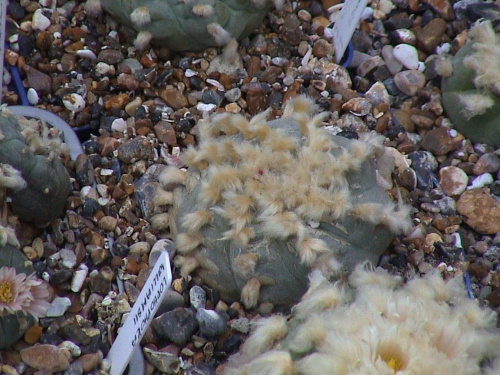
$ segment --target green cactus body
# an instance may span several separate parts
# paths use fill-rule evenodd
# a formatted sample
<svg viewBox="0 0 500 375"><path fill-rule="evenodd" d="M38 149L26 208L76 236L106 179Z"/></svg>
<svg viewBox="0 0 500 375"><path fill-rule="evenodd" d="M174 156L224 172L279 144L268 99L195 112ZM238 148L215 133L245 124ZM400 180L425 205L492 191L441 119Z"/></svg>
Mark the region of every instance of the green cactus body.
<svg viewBox="0 0 500 375"><path fill-rule="evenodd" d="M0 163L9 165L21 173L22 177L26 182L26 188L10 191L13 212L22 220L39 223L43 223L56 219L61 213L64 208L71 186L69 176L65 168L57 157L35 154L26 143L22 133L22 129L17 119L3 110L0 115Z"/></svg>
<svg viewBox="0 0 500 375"><path fill-rule="evenodd" d="M179 51L196 51L224 44L228 41L228 36L240 39L248 35L258 27L271 6L271 1L229 0L203 0L189 1L167 0L101 0L102 7L118 21L123 25L134 28L137 32L149 33L155 44Z"/></svg>
<svg viewBox="0 0 500 375"><path fill-rule="evenodd" d="M316 126L323 116L310 117L310 102L301 98L288 106L286 117L268 122L262 113L249 122L240 116L222 115L208 124L200 124L200 147L185 152L185 159L189 167L182 187L175 188L170 223L171 230L176 236L178 256L175 261L184 277L193 271L206 283L219 291L224 301L242 300L248 308L260 302L269 302L275 305L290 305L296 302L307 288L307 275L311 269L320 269L326 274L338 276L350 271L357 263L368 260L376 262L391 241L393 233L408 228L409 222L406 212L397 211L385 192L376 182L374 157L382 149L366 142L335 136ZM172 182L184 180L182 175L169 168L159 179L167 188Z"/></svg>
<svg viewBox="0 0 500 375"><path fill-rule="evenodd" d="M4 349L8 348L15 343L23 336L27 329L35 324L36 320L33 316L22 311L17 311L14 313L0 312L0 349Z"/></svg>
<svg viewBox="0 0 500 375"><path fill-rule="evenodd" d="M498 62L500 58L498 50L499 45L492 29L485 32L491 34L487 41L480 37L470 40L462 47L452 59L453 67L453 75L442 79L442 103L447 115L459 131L476 143L485 143L496 147L500 147L500 125L498 121L500 117L500 93L492 86L500 79ZM491 27L488 21L476 28L475 36L481 29L485 30Z"/></svg>

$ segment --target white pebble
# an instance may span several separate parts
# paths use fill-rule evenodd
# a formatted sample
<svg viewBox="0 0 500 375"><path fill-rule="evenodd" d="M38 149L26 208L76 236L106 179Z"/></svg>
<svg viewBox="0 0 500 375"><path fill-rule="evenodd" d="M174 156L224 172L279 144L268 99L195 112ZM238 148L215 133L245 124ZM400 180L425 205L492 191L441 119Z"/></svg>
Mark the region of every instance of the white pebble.
<svg viewBox="0 0 500 375"><path fill-rule="evenodd" d="M437 47L436 48L436 54L440 55L444 54L448 54L450 52L451 48L451 44L449 43L443 43L443 44Z"/></svg>
<svg viewBox="0 0 500 375"><path fill-rule="evenodd" d="M426 68L426 66L424 62L420 62L419 60L418 64L418 68L416 69L421 72L424 72Z"/></svg>
<svg viewBox="0 0 500 375"><path fill-rule="evenodd" d="M58 317L63 315L71 305L71 302L69 298L65 297L56 297L51 303L51 304L46 314L46 317Z"/></svg>
<svg viewBox="0 0 500 375"><path fill-rule="evenodd" d="M106 75L111 70L111 66L109 64L102 62L98 62L100 63L96 64L95 69L96 74L101 75Z"/></svg>
<svg viewBox="0 0 500 375"><path fill-rule="evenodd" d="M76 255L72 250L66 249L61 249L60 252L59 251L62 261L62 265L66 268L71 269L76 266L77 260Z"/></svg>
<svg viewBox="0 0 500 375"><path fill-rule="evenodd" d="M32 23L33 29L38 30L45 30L50 27L51 23L49 18L48 18L43 14L41 9L37 9L34 13L32 20Z"/></svg>
<svg viewBox="0 0 500 375"><path fill-rule="evenodd" d="M88 270L82 269L83 270L78 270L74 272L71 283L71 291L75 292L76 293L80 291L83 285L88 273Z"/></svg>
<svg viewBox="0 0 500 375"><path fill-rule="evenodd" d="M218 81L214 79L209 78L205 80L207 83L212 85L215 86L218 90L223 91L224 91L224 86Z"/></svg>
<svg viewBox="0 0 500 375"><path fill-rule="evenodd" d="M93 187L89 186L83 186L80 192L80 198L81 196L82 200L91 199L97 200L99 198L97 192Z"/></svg>
<svg viewBox="0 0 500 375"><path fill-rule="evenodd" d="M208 104L200 102L199 102L196 107L199 111L205 112L209 112L217 108L218 107L214 104Z"/></svg>
<svg viewBox="0 0 500 375"><path fill-rule="evenodd" d="M418 69L419 65L417 48L408 44L400 44L395 46L393 51L393 55L395 59L401 63L402 65L408 69Z"/></svg>
<svg viewBox="0 0 500 375"><path fill-rule="evenodd" d="M185 74L186 77L189 78L195 76L199 75L197 74L199 73L190 69L186 69Z"/></svg>
<svg viewBox="0 0 500 375"><path fill-rule="evenodd" d="M471 185L467 187L467 190L473 190L471 189L481 188L492 183L493 183L494 179L490 173L485 173L476 177L473 181Z"/></svg>
<svg viewBox="0 0 500 375"><path fill-rule="evenodd" d="M31 88L30 87L27 91L27 97L28 101L31 105L35 105L38 104L39 100L39 98L38 94L35 89Z"/></svg>
<svg viewBox="0 0 500 375"><path fill-rule="evenodd" d="M63 97L63 105L69 110L74 113L82 111L85 107L85 101L81 95L74 93L70 93L72 94L68 94Z"/></svg>
<svg viewBox="0 0 500 375"><path fill-rule="evenodd" d="M76 51L76 55L77 55L83 58L86 58L92 61L96 61L97 59L97 57L93 51L87 49L84 49Z"/></svg>
<svg viewBox="0 0 500 375"><path fill-rule="evenodd" d="M81 351L80 347L71 341L67 340L69 341L65 341L58 345L59 349L60 348L68 349L72 357L78 357L81 355Z"/></svg>
<svg viewBox="0 0 500 375"><path fill-rule="evenodd" d="M111 129L114 131L120 132L124 132L127 128L127 124L125 120L121 118L118 118L114 120L111 125Z"/></svg>
<svg viewBox="0 0 500 375"><path fill-rule="evenodd" d="M33 30L33 24L31 20L29 20L21 23L19 28L23 31L28 32L34 31Z"/></svg>

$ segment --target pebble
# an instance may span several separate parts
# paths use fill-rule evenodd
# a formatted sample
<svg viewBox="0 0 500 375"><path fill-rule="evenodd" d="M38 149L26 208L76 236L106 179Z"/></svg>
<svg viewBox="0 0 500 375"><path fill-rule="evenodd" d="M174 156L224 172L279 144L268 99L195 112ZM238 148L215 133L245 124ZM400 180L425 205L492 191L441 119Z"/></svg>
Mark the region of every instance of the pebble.
<svg viewBox="0 0 500 375"><path fill-rule="evenodd" d="M85 354L78 358L77 362L79 362L84 373L88 373L98 367L102 360L102 353L100 352L94 352L96 353L91 353Z"/></svg>
<svg viewBox="0 0 500 375"><path fill-rule="evenodd" d="M237 318L239 319L235 319L230 322L230 328L235 331L245 334L249 333L250 327L250 322L248 318Z"/></svg>
<svg viewBox="0 0 500 375"><path fill-rule="evenodd" d="M494 182L493 176L489 173L485 173L483 174L478 176L473 179L471 185L467 187L468 190L473 189L481 188Z"/></svg>
<svg viewBox="0 0 500 375"><path fill-rule="evenodd" d="M196 310L198 310L201 308L205 308L206 298L206 293L204 289L197 285L195 285L189 290L190 302L191 306Z"/></svg>
<svg viewBox="0 0 500 375"><path fill-rule="evenodd" d="M423 73L417 70L408 70L397 73L394 77L394 82L396 86L400 91L406 95L411 96L415 96L419 90L425 85L426 81L425 77Z"/></svg>
<svg viewBox="0 0 500 375"><path fill-rule="evenodd" d="M67 370L69 366L69 360L65 353L65 350L53 345L44 344L40 344L25 348L20 350L21 359L29 366L41 371L48 371L51 373Z"/></svg>
<svg viewBox="0 0 500 375"><path fill-rule="evenodd" d="M65 95L63 98L63 104L70 112L75 113L82 111L85 107L86 106L86 102L85 101L81 95L74 93L70 93L72 94Z"/></svg>
<svg viewBox="0 0 500 375"><path fill-rule="evenodd" d="M449 129L445 127L440 127L431 130L424 135L422 142L422 148L433 153L436 156L446 155L449 152L455 148L455 143L452 138Z"/></svg>
<svg viewBox="0 0 500 375"><path fill-rule="evenodd" d="M396 60L408 69L418 69L418 62L419 62L417 49L413 46L408 44L400 44L395 46L393 50L393 55Z"/></svg>
<svg viewBox="0 0 500 375"><path fill-rule="evenodd" d="M33 15L32 22L32 26L34 30L45 30L49 28L51 24L50 19L48 18L43 14L41 9L37 9L34 13Z"/></svg>
<svg viewBox="0 0 500 375"><path fill-rule="evenodd" d="M164 100L167 105L175 110L178 110L185 107L188 107L189 104L187 98L179 90L175 89L170 89L167 88L159 90L159 95L162 100Z"/></svg>
<svg viewBox="0 0 500 375"><path fill-rule="evenodd" d="M198 321L200 333L203 337L211 338L220 336L225 332L226 328L226 318L221 314L214 310L210 310L202 308L198 308L196 315L196 320Z"/></svg>
<svg viewBox="0 0 500 375"><path fill-rule="evenodd" d="M133 254L137 254L141 255L149 253L151 249L151 245L147 242L145 241L141 241L131 245L129 248L130 253Z"/></svg>
<svg viewBox="0 0 500 375"><path fill-rule="evenodd" d="M76 270L73 274L71 284L71 291L75 292L75 293L80 291L86 279L88 273L88 269L82 269L80 270Z"/></svg>
<svg viewBox="0 0 500 375"><path fill-rule="evenodd" d="M51 303L51 304L46 314L47 317L59 317L63 315L68 309L71 305L71 300L67 297L56 297Z"/></svg>
<svg viewBox="0 0 500 375"><path fill-rule="evenodd" d="M157 370L163 373L170 374L176 374L179 372L181 363L179 356L174 350L166 351L158 351L145 347L143 351L146 358Z"/></svg>
<svg viewBox="0 0 500 375"><path fill-rule="evenodd" d="M39 100L39 96L35 89L31 88L29 88L26 95L27 95L28 102L32 105L34 105L38 104Z"/></svg>
<svg viewBox="0 0 500 375"><path fill-rule="evenodd" d="M103 62L110 65L117 64L123 61L124 57L121 51L115 49L109 48L105 49L102 49L99 53L97 57L98 62Z"/></svg>
<svg viewBox="0 0 500 375"><path fill-rule="evenodd" d="M26 64L22 67L26 75L28 86L35 90L39 96L47 95L51 92L52 86L52 81L51 77L47 74L40 71Z"/></svg>
<svg viewBox="0 0 500 375"><path fill-rule="evenodd" d="M483 154L475 164L472 171L475 175L479 175L485 173L490 173L495 174L500 168L500 158L496 154L492 153Z"/></svg>
<svg viewBox="0 0 500 375"><path fill-rule="evenodd" d="M104 216L99 220L98 224L100 228L104 230L109 232L113 232L116 228L117 227L118 219L112 216Z"/></svg>
<svg viewBox="0 0 500 375"><path fill-rule="evenodd" d="M156 318L152 322L153 328L160 338L166 339L179 346L183 346L198 329L198 323L195 317L194 310L180 307L165 313Z"/></svg>
<svg viewBox="0 0 500 375"><path fill-rule="evenodd" d="M500 203L490 195L489 189L485 188L480 188L466 191L461 195L457 202L457 212L465 217L466 224L479 233L484 234L495 234L500 231Z"/></svg>
<svg viewBox="0 0 500 375"><path fill-rule="evenodd" d="M71 269L75 267L77 262L77 258L75 252L69 249L62 249L60 250L61 262L62 266L67 267L65 268Z"/></svg>
<svg viewBox="0 0 500 375"><path fill-rule="evenodd" d="M444 193L449 196L454 196L462 194L466 189L468 184L469 178L467 174L461 169L452 165L447 167L443 167L439 172L439 183Z"/></svg>
<svg viewBox="0 0 500 375"><path fill-rule="evenodd" d="M120 161L127 164L132 164L139 160L146 160L152 152L152 146L150 142L144 137L138 137L126 141L118 147L117 152L117 156Z"/></svg>

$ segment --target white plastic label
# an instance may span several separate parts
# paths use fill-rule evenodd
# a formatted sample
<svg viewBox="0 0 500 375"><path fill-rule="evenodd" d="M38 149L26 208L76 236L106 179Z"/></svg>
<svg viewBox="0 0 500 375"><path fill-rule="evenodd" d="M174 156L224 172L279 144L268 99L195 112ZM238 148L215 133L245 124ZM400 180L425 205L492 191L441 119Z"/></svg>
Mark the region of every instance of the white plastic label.
<svg viewBox="0 0 500 375"><path fill-rule="evenodd" d="M346 0L343 5L339 15L334 25L332 33L333 35L333 42L335 50L335 54L336 62L339 63L343 56L347 46L351 39L355 29L360 19L361 15L367 4L367 0Z"/></svg>
<svg viewBox="0 0 500 375"><path fill-rule="evenodd" d="M163 252L158 259L140 294L120 331L108 354L107 358L111 363L110 375L121 375L124 371L129 362L135 347L141 341L146 329L151 322L166 292L171 285L172 279L170 264L167 252Z"/></svg>

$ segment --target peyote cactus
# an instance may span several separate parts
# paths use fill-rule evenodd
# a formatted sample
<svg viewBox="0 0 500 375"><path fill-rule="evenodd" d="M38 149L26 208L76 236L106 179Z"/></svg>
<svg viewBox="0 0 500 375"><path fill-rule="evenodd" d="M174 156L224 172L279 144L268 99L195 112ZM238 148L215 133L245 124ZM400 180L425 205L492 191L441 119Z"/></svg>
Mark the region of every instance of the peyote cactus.
<svg viewBox="0 0 500 375"><path fill-rule="evenodd" d="M135 44L140 50L152 40L158 45L165 46L177 51L199 51L210 47L224 45L232 38L240 39L247 36L259 26L273 3L269 0L121 0L88 0L86 7L88 13L95 14L97 9L101 6L119 22L123 25L132 28L138 32ZM274 1L279 6L280 0Z"/></svg>
<svg viewBox="0 0 500 375"><path fill-rule="evenodd" d="M326 113L313 116L314 104L306 98L297 98L286 106L283 118L267 122L268 111L256 116L249 122L242 115L222 114L214 117L211 122L198 124L200 135L198 148L189 148L182 157L188 168L187 173L174 167L166 167L159 180L167 191L159 189L156 195L156 205L174 204L169 214L160 214L152 218L153 227L160 229L168 223L175 238L178 253L174 263L181 268L184 278L194 271L208 285L218 290L222 298L228 301L242 300L247 307L254 307L260 302L268 302L274 305L290 305L298 301L307 287L307 275L311 268L320 269L326 274L338 276L351 270L357 263L367 260L376 262L391 241L392 234L405 231L410 225L407 207L398 210L382 188L377 185L374 158L384 153L377 136L364 134L363 140L352 140L332 135L320 126Z"/></svg>
<svg viewBox="0 0 500 375"><path fill-rule="evenodd" d="M61 141L50 138L50 131L37 121L17 118L4 109L0 111L0 188L8 188L13 211L21 220L39 223L44 223L55 219L61 214L71 187L69 176L65 168L59 159L58 152L61 148Z"/></svg>
<svg viewBox="0 0 500 375"><path fill-rule="evenodd" d="M221 372L225 375L298 374L304 375L345 374L363 374L384 375L401 374L426 375L430 374L491 375L500 373L500 337L496 322L497 315L493 310L480 308L476 302L467 298L462 278L457 277L445 282L439 273L432 273L424 278L417 277L403 286L401 278L389 275L386 271L379 269L373 271L360 264L349 278L349 285L331 284L317 272L310 275L311 286L301 302L293 307L291 317L277 315L255 321L252 332L237 354L232 356Z"/></svg>
<svg viewBox="0 0 500 375"><path fill-rule="evenodd" d="M456 126L459 131L476 143L486 143L496 147L500 147L500 128L498 121L500 114L500 67L498 63L500 59L500 43L499 38L494 31L490 21L484 21L474 26L469 32L469 40L458 52L453 59L453 72L451 76L442 79L442 100L443 106L448 116Z"/></svg>

